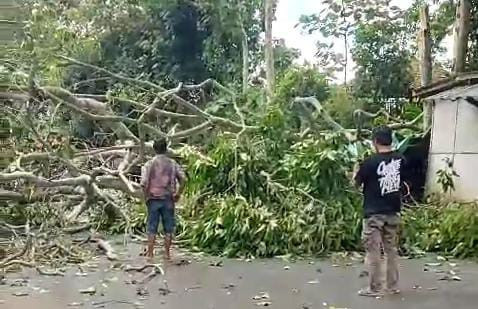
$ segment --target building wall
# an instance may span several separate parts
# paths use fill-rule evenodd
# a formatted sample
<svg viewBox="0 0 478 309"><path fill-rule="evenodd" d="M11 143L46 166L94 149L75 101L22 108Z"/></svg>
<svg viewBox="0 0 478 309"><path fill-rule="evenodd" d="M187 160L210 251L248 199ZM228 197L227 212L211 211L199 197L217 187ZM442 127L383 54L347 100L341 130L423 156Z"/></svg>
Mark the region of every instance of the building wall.
<svg viewBox="0 0 478 309"><path fill-rule="evenodd" d="M451 159L454 163L454 168L459 176L454 181L456 190L449 195L454 199L464 201L469 201L478 200L478 108L463 100L436 99L434 102L434 107L430 153L427 182L427 189L428 193L441 192L441 187L437 182L437 171L444 168L446 163L443 159Z"/></svg>
<svg viewBox="0 0 478 309"><path fill-rule="evenodd" d="M15 40L21 39L23 32L23 25L20 23L15 24L10 22L20 20L21 10L17 3L17 0L0 0L0 49L5 46L11 43Z"/></svg>

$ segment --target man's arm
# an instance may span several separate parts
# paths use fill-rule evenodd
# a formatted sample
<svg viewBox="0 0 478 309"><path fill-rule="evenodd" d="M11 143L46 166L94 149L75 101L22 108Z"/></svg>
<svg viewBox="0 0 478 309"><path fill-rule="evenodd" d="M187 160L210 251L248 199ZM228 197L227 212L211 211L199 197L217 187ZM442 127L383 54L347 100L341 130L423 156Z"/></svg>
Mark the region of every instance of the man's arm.
<svg viewBox="0 0 478 309"><path fill-rule="evenodd" d="M365 161L361 163L356 169L355 175L353 180L356 187L360 188L364 183L366 179L366 165L367 161Z"/></svg>
<svg viewBox="0 0 478 309"><path fill-rule="evenodd" d="M410 167L408 166L408 162L406 158L402 155L402 163L400 167L400 174L402 185L402 187L405 191L405 197L409 196L411 194L410 173Z"/></svg>
<svg viewBox="0 0 478 309"><path fill-rule="evenodd" d="M142 168L141 182L140 184L143 190L144 193L147 187L148 187L151 169L151 161L149 161L145 163L145 164Z"/></svg>
<svg viewBox="0 0 478 309"><path fill-rule="evenodd" d="M186 181L186 176L183 170L180 165L176 163L175 166L175 175L177 182L178 186L174 197L175 201L178 201L180 198L184 190Z"/></svg>

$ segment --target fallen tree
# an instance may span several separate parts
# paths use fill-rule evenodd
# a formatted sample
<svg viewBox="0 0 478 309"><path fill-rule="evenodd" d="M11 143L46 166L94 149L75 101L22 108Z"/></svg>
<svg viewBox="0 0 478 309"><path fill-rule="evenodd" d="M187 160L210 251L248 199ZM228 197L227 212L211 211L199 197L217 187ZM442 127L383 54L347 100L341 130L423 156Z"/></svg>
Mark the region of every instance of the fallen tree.
<svg viewBox="0 0 478 309"><path fill-rule="evenodd" d="M47 193L50 197L66 187L76 196L80 195L84 197L66 216L67 221L73 222L93 204L99 202L108 205L127 220L123 212L115 203L108 190L119 190L124 194L137 198L142 197L138 183L130 180L131 170L136 166L143 163L151 152L151 142L146 141L147 136L152 139L163 137L171 141L183 139L217 127L232 130L244 131L256 128L221 117L215 116L199 108L182 97L180 93L196 90L207 91L218 91L224 93L232 100L231 104L235 104L234 94L222 85L211 79L197 85L179 85L175 88L167 90L153 83L131 78L88 64L66 57L59 57L71 65L78 65L96 70L120 81L142 86L156 92L155 99L149 105L129 99L112 97L102 94L75 94L63 88L46 86L36 86L32 87L12 85L1 86L0 99L5 113L12 113L9 107L15 106L20 114L43 109L50 118L58 115L52 112L60 107L68 112L78 114L96 123L107 132L115 135L120 144L102 148L93 148L86 150L74 150L66 156L53 150L44 133L36 130L33 125L29 128L42 148L41 152L27 153L17 149L15 159L0 175L0 182L15 186L17 190L2 190L0 194L3 199L31 202L42 198L35 194L27 196L21 193L22 187L32 185L38 189L48 189ZM138 109L136 118L117 115L109 104L112 100L123 101ZM158 118L170 118L176 121L176 126L184 126L177 122L186 121L184 130L173 128L166 134L156 123ZM188 109L192 114L183 114L158 108L165 102L170 100ZM37 164L55 164L57 170L46 177L32 172ZM122 161L113 168L107 167L113 157ZM136 126L138 132L133 132L131 126ZM20 116L13 118L21 123Z"/></svg>
<svg viewBox="0 0 478 309"><path fill-rule="evenodd" d="M360 145L360 128L345 128L330 115L315 97L297 98L292 103L299 106L300 117L307 118L311 131L301 132L299 139L294 131L279 124L271 124L266 121L279 107L273 106L265 114L247 118L239 107L234 92L211 79L195 85L180 84L175 88L167 89L151 82L129 77L67 57L59 56L66 66L79 66L93 70L114 80L137 87L148 94L148 100L142 101L110 92L93 94L74 93L68 89L33 83L0 85L0 107L11 123L26 129L27 142L12 133L9 139L13 147L10 163L0 171L0 182L4 188L0 192L0 199L16 206L27 205L39 212L53 207L54 219L34 226L40 235L47 226L68 235L98 229L105 220L113 221L120 217L123 232L130 234L133 219L128 212L133 205L143 198L139 182L138 168L152 155L152 141L160 136L174 143L183 142L191 157L183 160L197 160L188 164L192 169L203 168L202 183L191 184L191 188L198 187L199 193L190 188L194 200L196 194L213 198L229 194L232 189L237 195L275 205L294 200L326 207L328 199L337 188L347 189L346 174L349 165L359 159L358 155L344 154L340 167L330 164L334 159L328 159L334 152L349 151L346 147ZM337 182L316 184L323 189L317 190L306 184L296 179L283 180L286 174L281 165L298 164L283 155L289 146L302 148L302 152L313 150L324 157L310 157L301 163L309 165L317 162L314 174L335 172ZM84 138L73 138L66 128L71 125L67 119L80 117L93 123L98 131L111 137L107 144L93 143ZM216 134L211 146L228 136L231 144L218 147L229 152L218 161L196 151L187 144L197 136L205 137ZM188 101L195 92L207 93L210 100L216 96L229 105L225 116L218 116L207 110L208 102ZM77 261L84 260L75 244L68 248L58 243L46 242L36 251L62 253ZM110 260L119 259L112 248L103 238L90 236L86 243L94 242ZM252 152L263 149L275 162L260 158L248 159ZM356 195L352 194L341 201L354 213ZM3 266L38 264L15 257ZM403 123L395 119L395 128L414 128L418 120ZM114 107L118 103L127 104L131 109L126 115ZM340 248L343 244L339 241L335 246L309 247L321 251ZM355 112L370 119L384 113L373 114L362 111ZM247 144L260 139L265 148ZM249 170L251 162L258 162L257 168ZM28 81L35 81L33 69ZM327 145L329 139L341 145ZM282 110L287 114L294 114L292 110ZM298 172L303 168L289 166ZM303 153L297 152L294 156L301 157ZM257 253L268 255L269 250ZM324 138L331 130L336 132ZM192 233L201 229L191 228ZM27 234L20 236L26 241ZM207 176L210 182L203 183ZM234 198L231 203L239 203ZM279 120L285 123L286 117Z"/></svg>
<svg viewBox="0 0 478 309"><path fill-rule="evenodd" d="M60 57L66 65L86 67L124 83L147 88L147 92L154 97L150 102L139 102L126 97L112 96L108 93L92 94L73 93L67 89L30 82L24 85L12 84L0 85L0 109L11 125L27 130L21 137L10 132L5 143L12 147L7 156L9 163L0 170L0 200L6 202L0 207L33 208L35 213L53 207L56 217L50 222L33 225L35 236L28 231L19 234L6 223L6 230L17 242L22 239L25 244L20 250L12 243L9 250L14 252L0 261L0 268L9 268L20 265L38 268L35 251L51 257L58 253L69 256L78 261L85 260L74 252L78 247L72 244L69 249L55 242L54 238L49 241L41 236L47 228L70 235L90 229L96 230L101 223L91 222L91 214L100 212L111 220L118 218L125 222L127 234L130 219L124 204L128 199L141 200L143 196L139 183L138 169L152 154L152 140L162 137L173 143L183 141L198 135L223 130L241 132L258 129L247 125L236 103L235 94L211 78L197 85L179 84L175 89L166 89L152 82L135 79L66 57ZM188 100L189 94L197 91L207 93L208 97L221 96L233 105L239 122L209 113ZM73 138L68 130L69 123L64 117L81 117L94 123L98 130L112 136L112 142L105 145L96 145L85 139ZM91 238L110 260L118 259L109 243L100 237ZM134 113L123 115L113 107L116 102L128 103ZM179 112L173 107L165 108L172 102L188 112ZM32 69L28 81L35 81L35 73ZM34 246L37 242L43 245Z"/></svg>

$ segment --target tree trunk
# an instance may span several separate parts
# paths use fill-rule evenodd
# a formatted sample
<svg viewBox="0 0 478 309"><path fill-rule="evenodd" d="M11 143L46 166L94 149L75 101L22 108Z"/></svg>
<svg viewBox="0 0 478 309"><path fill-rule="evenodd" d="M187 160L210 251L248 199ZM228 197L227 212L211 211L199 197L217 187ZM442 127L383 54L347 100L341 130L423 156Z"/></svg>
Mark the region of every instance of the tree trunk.
<svg viewBox="0 0 478 309"><path fill-rule="evenodd" d="M248 88L249 74L249 50L247 33L244 27L242 20L241 20L240 24L242 36L242 57L243 63L242 72L243 94L245 94L246 93Z"/></svg>
<svg viewBox="0 0 478 309"><path fill-rule="evenodd" d="M466 57L468 49L468 38L470 27L470 17L471 5L469 0L460 0L457 7L456 14L454 51L453 68L455 74L460 73L465 71L465 65Z"/></svg>
<svg viewBox="0 0 478 309"><path fill-rule="evenodd" d="M345 5L344 0L342 0L341 5L342 5L342 9L341 14L343 18L343 22L345 26L346 24L344 35L344 47L345 53L344 72L344 84L346 92L347 90L347 80L348 60L348 36L349 28L347 24L347 18L345 12Z"/></svg>
<svg viewBox="0 0 478 309"><path fill-rule="evenodd" d="M267 92L268 102L270 102L273 96L274 90L275 75L274 68L273 42L272 37L272 26L274 14L273 9L275 0L265 0L265 50L266 72Z"/></svg>
<svg viewBox="0 0 478 309"><path fill-rule="evenodd" d="M426 86L430 84L432 80L432 66L431 43L430 29L429 16L429 8L427 4L420 9L420 15L421 27L419 35L420 49L419 48L420 58L420 64L421 86ZM424 107L423 126L424 131L428 130L431 124L433 111L431 102L424 102L423 109Z"/></svg>

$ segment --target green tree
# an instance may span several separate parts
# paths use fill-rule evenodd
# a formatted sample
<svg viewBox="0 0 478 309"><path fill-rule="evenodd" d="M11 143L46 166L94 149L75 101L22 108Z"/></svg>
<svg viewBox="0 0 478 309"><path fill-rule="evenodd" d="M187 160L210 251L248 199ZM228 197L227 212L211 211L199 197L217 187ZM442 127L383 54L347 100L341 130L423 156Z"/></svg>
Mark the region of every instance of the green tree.
<svg viewBox="0 0 478 309"><path fill-rule="evenodd" d="M349 51L351 40L356 30L361 24L388 21L392 21L400 18L402 11L396 6L389 6L390 1L386 0L368 1L370 0L321 0L324 7L320 13L302 16L300 20L302 27L310 33L318 31L326 38L335 40L340 39L343 43L344 53L338 53L334 51L334 46L338 45L333 42L329 44L322 42L317 43L318 52L317 56L325 70L331 73L338 72L344 72L344 80L347 84L347 78Z"/></svg>
<svg viewBox="0 0 478 309"><path fill-rule="evenodd" d="M352 50L354 60L357 65L356 77L353 85L355 96L359 98L366 98L371 99L373 104L382 104L386 101L392 100L396 101L402 98L406 98L408 93L408 89L412 82L409 71L410 63L410 53L408 49L407 42L403 34L403 29L401 25L384 22L385 23L364 24L360 25L355 33L354 47Z"/></svg>
<svg viewBox="0 0 478 309"><path fill-rule="evenodd" d="M277 82L276 97L278 101L287 104L297 97L308 97L312 96L317 98L321 102L325 102L328 98L330 93L329 90L329 82L327 76L319 72L316 68L311 66L305 67L295 66L285 71L282 78Z"/></svg>
<svg viewBox="0 0 478 309"><path fill-rule="evenodd" d="M470 43L468 58L468 70L478 70L478 0L471 0L471 8L472 6L471 15L471 28L469 41Z"/></svg>

